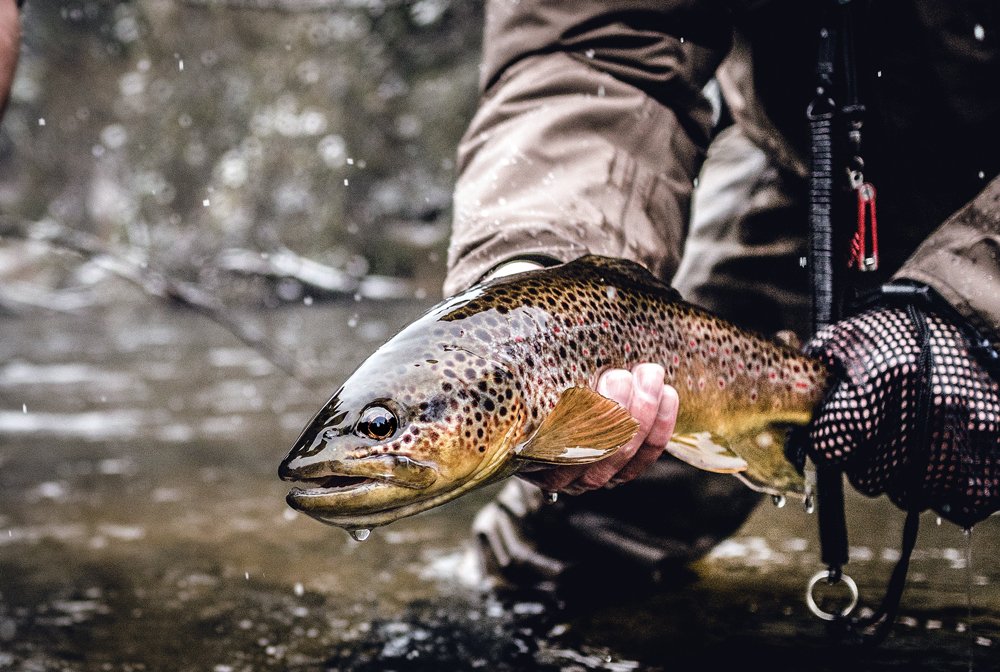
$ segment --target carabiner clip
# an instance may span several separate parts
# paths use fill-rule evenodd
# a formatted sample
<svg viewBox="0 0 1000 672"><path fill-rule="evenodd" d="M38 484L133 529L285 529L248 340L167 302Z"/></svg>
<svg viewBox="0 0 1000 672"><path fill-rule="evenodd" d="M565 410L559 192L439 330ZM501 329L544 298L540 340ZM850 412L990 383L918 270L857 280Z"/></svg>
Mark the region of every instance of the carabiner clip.
<svg viewBox="0 0 1000 672"><path fill-rule="evenodd" d="M859 181L855 188L858 206L857 215L857 228L851 243L850 254L848 266L862 272L877 271L879 262L876 200L876 192L874 186L869 182Z"/></svg>

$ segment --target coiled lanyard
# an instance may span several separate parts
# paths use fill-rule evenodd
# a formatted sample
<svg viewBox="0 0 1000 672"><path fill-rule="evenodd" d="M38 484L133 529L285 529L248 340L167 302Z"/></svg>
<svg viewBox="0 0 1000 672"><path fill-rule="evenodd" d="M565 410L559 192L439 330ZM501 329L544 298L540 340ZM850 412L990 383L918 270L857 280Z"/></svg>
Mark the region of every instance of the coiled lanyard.
<svg viewBox="0 0 1000 672"><path fill-rule="evenodd" d="M819 35L816 94L807 109L811 144L809 195L809 258L813 291L812 314L814 332L828 325L835 319L834 252L834 201L837 188L845 176L836 173L842 169L857 201L857 225L849 247L848 268L861 272L876 271L879 265L875 188L863 175L862 136L865 109L859 97L854 48L853 22L854 7L850 0L833 0L826 9ZM885 638L894 620L902 594L919 525L920 505L914 502L907 514L900 557L878 611L864 619L850 616L858 599L857 586L842 570L848 559L848 542L843 490L843 471L838 467L817 465L818 518L822 560L827 568L811 578L806 589L807 604L815 615L830 622L836 632L869 644L876 644ZM813 597L813 589L821 581L831 584L845 583L851 593L850 605L834 613L823 611ZM911 306L908 311L922 338L922 367L929 374L926 322L922 312ZM841 160L835 149L835 129L847 129L843 144L846 160ZM843 71L838 79L838 57ZM844 104L837 104L837 95L842 95Z"/></svg>
<svg viewBox="0 0 1000 672"><path fill-rule="evenodd" d="M857 204L857 225L850 244L848 267L863 272L876 271L879 264L875 185L865 179L862 152L862 135L865 107L860 100L854 50L853 6L850 0L832 0L834 6L827 9L819 35L816 94L807 109L811 147L809 194L810 243L809 256L813 289L813 331L830 324L834 318L834 197L843 176L837 172L844 169L850 187L855 193ZM841 161L836 154L834 132L842 126L847 130L844 144L846 160ZM842 65L842 73L838 80L836 67L838 56ZM845 101L842 105L835 100L839 93Z"/></svg>

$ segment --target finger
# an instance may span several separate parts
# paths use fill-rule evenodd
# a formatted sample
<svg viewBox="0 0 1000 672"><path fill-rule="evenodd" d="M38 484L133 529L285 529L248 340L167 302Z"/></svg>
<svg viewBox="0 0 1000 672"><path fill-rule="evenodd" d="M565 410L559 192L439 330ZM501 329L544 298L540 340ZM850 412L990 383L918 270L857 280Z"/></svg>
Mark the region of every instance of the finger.
<svg viewBox="0 0 1000 672"><path fill-rule="evenodd" d="M662 454L673 432L679 407L679 398L675 388L664 384L655 419L646 440L629 463L623 467L611 482L612 486L627 482L637 477L647 470Z"/></svg>
<svg viewBox="0 0 1000 672"><path fill-rule="evenodd" d="M635 446L624 457L619 457L625 446L613 455L595 464L545 468L545 471L520 474L523 479L545 490L570 494L579 494L594 487L565 489L597 465L611 460L615 460L615 464L607 478L617 472L630 458L635 451ZM598 393L618 403L627 409L631 401L633 384L633 376L630 371L623 369L612 369L603 373L599 379L596 388Z"/></svg>
<svg viewBox="0 0 1000 672"><path fill-rule="evenodd" d="M629 407L630 414L640 423L640 428L632 443L636 445L628 453L628 460L618 464L615 473L608 478L617 484L630 480L620 473L638 457L639 461L629 474L641 473L638 467L648 467L658 455L656 448L649 446L649 434L657 425L658 413L665 387L663 383L665 372L662 366L655 364L640 364L633 368L634 381L632 401ZM658 433L663 433L657 428Z"/></svg>
<svg viewBox="0 0 1000 672"><path fill-rule="evenodd" d="M638 365L632 369L631 399L626 407L639 424L639 428L632 440L610 457L593 464L573 485L587 489L593 489L603 487L620 472L622 468L629 464L645 441L648 433L655 422L659 401L663 391L664 368L660 365L648 363Z"/></svg>

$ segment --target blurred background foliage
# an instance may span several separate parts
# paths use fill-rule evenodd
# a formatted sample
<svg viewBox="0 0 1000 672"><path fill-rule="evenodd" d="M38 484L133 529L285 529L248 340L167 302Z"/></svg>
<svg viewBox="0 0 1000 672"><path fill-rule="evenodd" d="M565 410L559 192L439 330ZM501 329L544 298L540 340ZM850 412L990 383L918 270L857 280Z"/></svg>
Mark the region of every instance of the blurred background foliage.
<svg viewBox="0 0 1000 672"><path fill-rule="evenodd" d="M368 294L437 293L443 276L456 145L474 109L482 21L480 0L167 0L38 2L29 0L24 9L24 46L10 106L0 130L0 215L36 239L55 229L91 234L121 258L234 300L295 301L327 289L332 296L368 287ZM51 246L35 246L6 238L0 270L8 279L46 283L56 290L96 281L105 275L93 268L93 258L62 255L53 267ZM357 284L370 276L387 276L380 285Z"/></svg>

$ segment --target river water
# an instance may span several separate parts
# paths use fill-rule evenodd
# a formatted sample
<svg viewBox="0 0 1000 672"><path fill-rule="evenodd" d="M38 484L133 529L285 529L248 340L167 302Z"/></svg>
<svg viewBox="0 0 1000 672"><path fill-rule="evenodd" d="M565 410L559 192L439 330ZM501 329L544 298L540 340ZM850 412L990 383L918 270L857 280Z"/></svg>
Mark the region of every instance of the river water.
<svg viewBox="0 0 1000 672"><path fill-rule="evenodd" d="M777 670L1000 669L1000 573L996 561L1000 535L995 517L966 534L925 514L898 622L886 643L872 650L837 644L803 604L803 585L819 567L814 517L791 503L781 508L764 503L738 532L690 569L639 592L618 589L611 575L604 590L571 595L490 590L479 573L467 533L473 514L494 491L482 491L433 511L375 530L364 544L289 510L275 469L301 428L352 368L377 345L428 306L428 301L316 303L247 314L306 371L304 383L291 379L215 323L188 311L134 298L69 314L38 313L0 318L0 670L473 670L648 670L744 668ZM885 501L849 496L851 559L848 569L860 586L863 604L877 604L896 558L904 517Z"/></svg>

